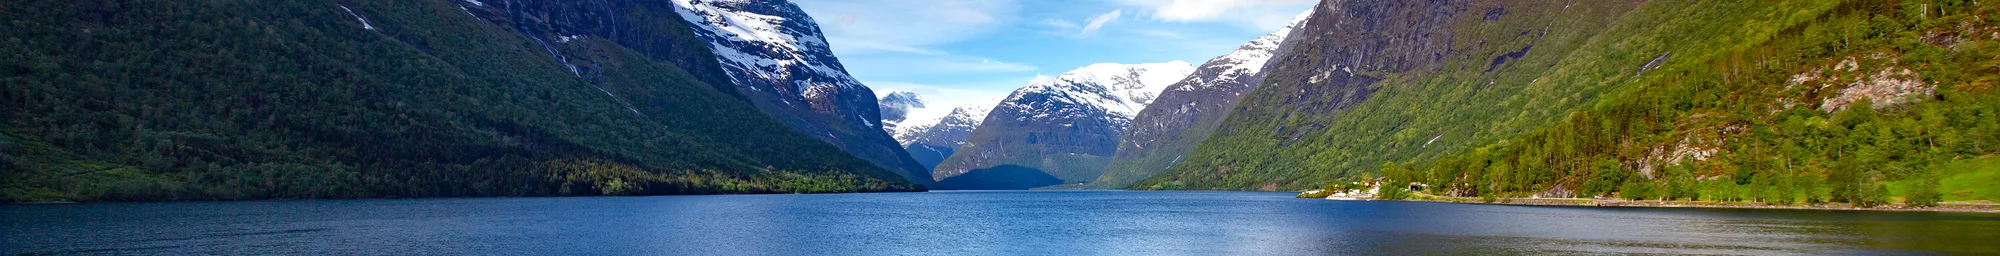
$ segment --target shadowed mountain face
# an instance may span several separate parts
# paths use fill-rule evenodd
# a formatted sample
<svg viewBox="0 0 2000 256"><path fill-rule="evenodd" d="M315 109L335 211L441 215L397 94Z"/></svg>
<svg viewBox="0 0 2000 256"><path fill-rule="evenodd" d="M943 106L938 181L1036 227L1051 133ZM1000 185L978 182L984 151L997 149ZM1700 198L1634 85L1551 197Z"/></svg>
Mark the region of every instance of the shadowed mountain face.
<svg viewBox="0 0 2000 256"><path fill-rule="evenodd" d="M1003 165L989 168L971 170L963 174L947 178L938 182L939 187L966 190L1021 190L1047 186L1064 184L1063 180L1049 175L1045 171L1017 165Z"/></svg>
<svg viewBox="0 0 2000 256"><path fill-rule="evenodd" d="M1271 60L1286 58L1283 54L1287 36L1307 17L1309 12L1298 15L1293 24L1246 43L1233 52L1213 59L1200 66L1192 75L1170 86L1153 102L1133 119L1131 128L1120 141L1116 155L1101 176L1090 184L1093 188L1112 189L1121 188L1160 173L1180 161L1201 142L1208 138L1233 106L1247 93L1256 88L1263 80Z"/></svg>
<svg viewBox="0 0 2000 256"><path fill-rule="evenodd" d="M3 62L6 125L0 127L0 159L8 166L0 178L0 193L8 201L164 200L464 196L515 196L906 191L920 189L899 176L786 126L740 98L716 58L670 3L629 1L432 1L145 1L114 5L77 1L24 2L0 8L0 15L17 21L0 24L12 39L0 43L0 55L25 58Z"/></svg>
<svg viewBox="0 0 2000 256"><path fill-rule="evenodd" d="M1069 183L1084 183L1097 178L1116 149L1118 139L1129 125L1132 116L1152 102L1166 86L1185 77L1193 71L1193 67L1183 62L1144 64L1096 64L1068 72L1056 77L1033 82L1028 86L1017 90L993 109L952 156L936 166L934 177L948 178L976 170L1005 165L1016 165L1040 171Z"/></svg>
<svg viewBox="0 0 2000 256"><path fill-rule="evenodd" d="M858 157L903 174L906 178L921 183L930 183L930 171L918 163L886 132L875 93L849 75L828 46L816 22L795 4L782 0L672 0L680 16L693 25L697 37L710 44L721 67L737 87L732 89L764 112L799 131L834 145Z"/></svg>

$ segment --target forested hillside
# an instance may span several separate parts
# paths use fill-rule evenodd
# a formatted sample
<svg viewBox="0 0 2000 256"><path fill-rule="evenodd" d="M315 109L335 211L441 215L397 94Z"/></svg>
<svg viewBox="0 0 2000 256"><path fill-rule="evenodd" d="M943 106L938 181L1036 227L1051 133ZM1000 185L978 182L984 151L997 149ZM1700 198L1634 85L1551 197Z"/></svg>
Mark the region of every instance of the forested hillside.
<svg viewBox="0 0 2000 256"><path fill-rule="evenodd" d="M1414 168L1391 165L1387 172L1392 179L1445 185L1432 192L1471 196L1615 196L1632 199L1739 201L1779 204L1840 202L1869 207L1901 201L1914 206L1934 205L1948 192L1957 200L1996 200L1972 195L1993 192L1991 186L1942 189L1939 181L1961 175L1991 175L1987 171L1945 172L1953 163L1983 157L2000 149L2000 99L1993 86L2000 73L2000 19L1990 16L2000 8L1960 1L1853 1L1804 6L1798 9L1751 9L1747 12L1796 12L1803 21L1752 33L1751 41L1700 48L1710 55L1661 66L1659 74L1637 78L1638 82L1568 115L1556 124Z"/></svg>
<svg viewBox="0 0 2000 256"><path fill-rule="evenodd" d="M712 56L666 3L585 3L516 1L505 6L469 1L85 1L25 1L0 6L0 75L0 97L6 100L0 139L0 197L6 201L178 200L464 196L513 196L878 191L921 190L898 176L776 122L741 99L702 81L728 81L713 73L690 74L687 70L718 71ZM621 28L593 28L607 21L621 22Z"/></svg>
<svg viewBox="0 0 2000 256"><path fill-rule="evenodd" d="M1993 97L1997 64L1993 7L1968 1L1467 1L1463 2L1354 0L1322 2L1287 60L1277 64L1264 85L1246 97L1216 134L1170 172L1133 186L1146 189L1306 189L1338 180L1388 173L1392 180L1430 183L1434 193L1470 196L1591 196L1686 197L1696 194L1737 198L1783 190L1799 200L1855 199L1890 182L1928 178L1937 164L1992 153L2000 139L2000 99ZM1713 191L1693 193L1695 183L1709 183Z"/></svg>

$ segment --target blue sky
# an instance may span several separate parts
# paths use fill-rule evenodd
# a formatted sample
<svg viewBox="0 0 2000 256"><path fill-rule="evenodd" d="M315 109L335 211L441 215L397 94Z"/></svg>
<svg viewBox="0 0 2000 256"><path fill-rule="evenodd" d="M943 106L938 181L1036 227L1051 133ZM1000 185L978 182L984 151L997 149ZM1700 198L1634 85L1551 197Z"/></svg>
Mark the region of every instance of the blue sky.
<svg viewBox="0 0 2000 256"><path fill-rule="evenodd" d="M1208 59L1228 53L1241 44L1282 27L1296 15L1311 8L1317 0L793 0L818 22L835 52L850 73L877 91L898 90L919 92L933 102L958 102L987 97L1001 97L1040 75L1055 75L1096 62L1144 63L1180 60L1198 65Z"/></svg>

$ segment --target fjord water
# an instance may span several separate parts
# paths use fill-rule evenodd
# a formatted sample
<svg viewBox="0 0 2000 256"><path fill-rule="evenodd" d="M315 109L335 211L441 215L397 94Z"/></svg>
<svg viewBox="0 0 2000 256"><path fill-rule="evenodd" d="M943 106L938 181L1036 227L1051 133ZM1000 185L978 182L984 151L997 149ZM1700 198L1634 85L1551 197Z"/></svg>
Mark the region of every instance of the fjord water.
<svg viewBox="0 0 2000 256"><path fill-rule="evenodd" d="M2000 216L1983 214L1754 210L1554 207L1292 199L1289 193L1246 192L1004 191L912 193L538 198L500 198L13 205L0 206L0 222L4 222L4 254L251 254L656 255L1132 255L1199 254L1203 255L1408 254L1663 253L1744 254L2000 253Z"/></svg>

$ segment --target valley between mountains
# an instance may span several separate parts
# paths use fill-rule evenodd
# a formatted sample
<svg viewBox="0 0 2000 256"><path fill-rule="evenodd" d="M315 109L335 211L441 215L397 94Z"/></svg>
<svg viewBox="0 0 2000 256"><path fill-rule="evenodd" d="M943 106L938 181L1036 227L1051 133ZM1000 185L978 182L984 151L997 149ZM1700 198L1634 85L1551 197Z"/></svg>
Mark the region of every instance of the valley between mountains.
<svg viewBox="0 0 2000 256"><path fill-rule="evenodd" d="M1323 0L1291 17L1289 24L1206 60L1089 64L1023 83L1003 97L944 103L942 95L874 89L848 72L814 16L785 0L511 1L474 0L249 2L205 1L38 1L0 6L0 70L6 122L0 124L0 199L9 202L222 200L499 196L562 196L1050 189L1349 191L1356 184L1450 198L1606 198L1771 205L1935 206L1943 202L2000 201L2000 89L2000 4L1948 0L1714 1Z"/></svg>

